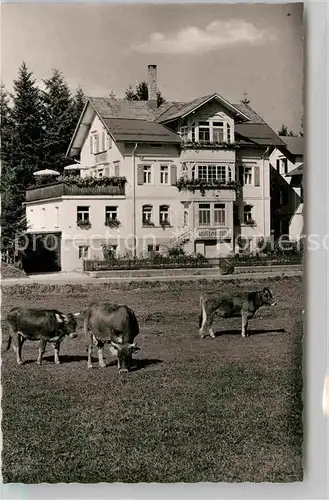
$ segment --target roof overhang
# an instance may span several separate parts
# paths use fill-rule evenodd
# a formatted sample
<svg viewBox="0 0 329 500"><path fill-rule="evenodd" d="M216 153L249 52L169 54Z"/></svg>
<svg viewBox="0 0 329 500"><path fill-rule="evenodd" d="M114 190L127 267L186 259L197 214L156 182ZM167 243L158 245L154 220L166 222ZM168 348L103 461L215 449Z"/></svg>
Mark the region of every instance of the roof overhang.
<svg viewBox="0 0 329 500"><path fill-rule="evenodd" d="M237 108L221 96L216 93L206 98L201 102L196 105L184 113L178 113L172 117L168 119L163 121L163 123L168 123L176 120L180 118L184 118L198 110L201 107L215 99L219 101L223 106L227 108L233 113L250 122L250 118L247 115L243 113Z"/></svg>

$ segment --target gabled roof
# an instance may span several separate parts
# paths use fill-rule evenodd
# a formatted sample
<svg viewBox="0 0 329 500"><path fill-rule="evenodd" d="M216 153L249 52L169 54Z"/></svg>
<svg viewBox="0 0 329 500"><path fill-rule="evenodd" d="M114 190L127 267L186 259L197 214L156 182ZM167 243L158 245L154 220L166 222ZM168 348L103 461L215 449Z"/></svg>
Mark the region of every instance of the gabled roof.
<svg viewBox="0 0 329 500"><path fill-rule="evenodd" d="M285 175L290 176L303 175L304 166L304 162L297 167Z"/></svg>
<svg viewBox="0 0 329 500"><path fill-rule="evenodd" d="M255 143L259 145L278 146L284 146L284 142L280 138L265 122L261 123L239 123L235 125L235 131L241 138L250 140Z"/></svg>
<svg viewBox="0 0 329 500"><path fill-rule="evenodd" d="M286 146L286 148L292 155L297 156L303 156L304 152L304 137L285 136L282 139Z"/></svg>
<svg viewBox="0 0 329 500"><path fill-rule="evenodd" d="M99 116L103 118L115 118L138 119L143 119L153 121L154 117L154 110L151 109L147 101L129 101L124 99L120 99L97 97L88 97L88 99Z"/></svg>
<svg viewBox="0 0 329 500"><path fill-rule="evenodd" d="M164 143L175 143L179 144L181 141L180 137L166 127L156 122L136 119L114 118L105 118L104 121L108 130L116 141L133 142L146 142L153 143L151 142Z"/></svg>
<svg viewBox="0 0 329 500"><path fill-rule="evenodd" d="M183 118L192 112L196 111L199 107L204 105L208 102L214 99L220 101L223 106L227 108L236 115L240 116L240 118L247 120L249 119L247 115L242 111L229 102L217 93L216 93L198 98L186 103L178 102L171 103L171 105L162 113L157 115L156 121L163 123L166 122L173 121L179 118Z"/></svg>

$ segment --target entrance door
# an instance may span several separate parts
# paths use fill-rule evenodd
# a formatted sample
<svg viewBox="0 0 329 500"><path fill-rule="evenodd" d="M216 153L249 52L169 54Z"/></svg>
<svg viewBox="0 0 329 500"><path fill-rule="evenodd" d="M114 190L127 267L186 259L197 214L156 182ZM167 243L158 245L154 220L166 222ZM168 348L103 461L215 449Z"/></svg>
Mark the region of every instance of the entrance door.
<svg viewBox="0 0 329 500"><path fill-rule="evenodd" d="M207 240L209 241L205 241L205 256L208 258L213 258L217 257L218 253L217 248L217 244L216 240Z"/></svg>

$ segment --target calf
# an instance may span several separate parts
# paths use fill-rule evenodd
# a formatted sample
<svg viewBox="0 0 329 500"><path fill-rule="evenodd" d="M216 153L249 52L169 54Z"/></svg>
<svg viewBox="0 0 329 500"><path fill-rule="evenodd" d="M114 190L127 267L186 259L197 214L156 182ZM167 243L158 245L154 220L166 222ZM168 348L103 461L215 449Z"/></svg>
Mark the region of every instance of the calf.
<svg viewBox="0 0 329 500"><path fill-rule="evenodd" d="M264 305L272 306L276 305L272 292L269 288L265 287L260 291L247 292L238 294L231 296L214 293L201 295L200 300L201 311L199 321L200 337L204 339L204 329L208 327L209 333L211 338L215 338L212 325L215 314L223 318L242 317L242 327L241 336L246 338L247 332L248 320L252 318L257 310Z"/></svg>
<svg viewBox="0 0 329 500"><path fill-rule="evenodd" d="M110 352L118 358L118 367L120 372L128 372L130 368L133 352L139 350L134 341L139 332L139 327L137 319L133 311L128 306L105 302L90 304L85 313L85 322L84 324L86 339L88 343L88 368L92 368L92 361L91 356L92 352L93 342L98 346L98 357L100 367L105 367L103 356L103 348L106 343L110 343Z"/></svg>
<svg viewBox="0 0 329 500"><path fill-rule="evenodd" d="M71 314L64 314L57 310L22 308L12 308L6 317L9 324L9 337L7 347L8 351L13 338L13 348L16 354L17 362L20 366L22 363L21 352L25 340L40 341L39 346L39 354L36 363L41 364L43 355L48 342L52 343L54 348L54 360L56 364L60 364L59 355L60 344L66 335L72 338L76 337L75 331L77 324L75 317L81 313Z"/></svg>

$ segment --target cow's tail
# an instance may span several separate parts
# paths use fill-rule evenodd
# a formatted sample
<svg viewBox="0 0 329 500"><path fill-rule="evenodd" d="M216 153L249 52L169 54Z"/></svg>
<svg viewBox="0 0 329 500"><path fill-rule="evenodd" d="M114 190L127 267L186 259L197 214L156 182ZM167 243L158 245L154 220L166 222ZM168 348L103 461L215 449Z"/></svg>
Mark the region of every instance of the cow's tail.
<svg viewBox="0 0 329 500"><path fill-rule="evenodd" d="M200 306L199 323L199 330L202 326L203 322L203 317L204 311L203 302L204 300L203 295L201 295L200 300Z"/></svg>

